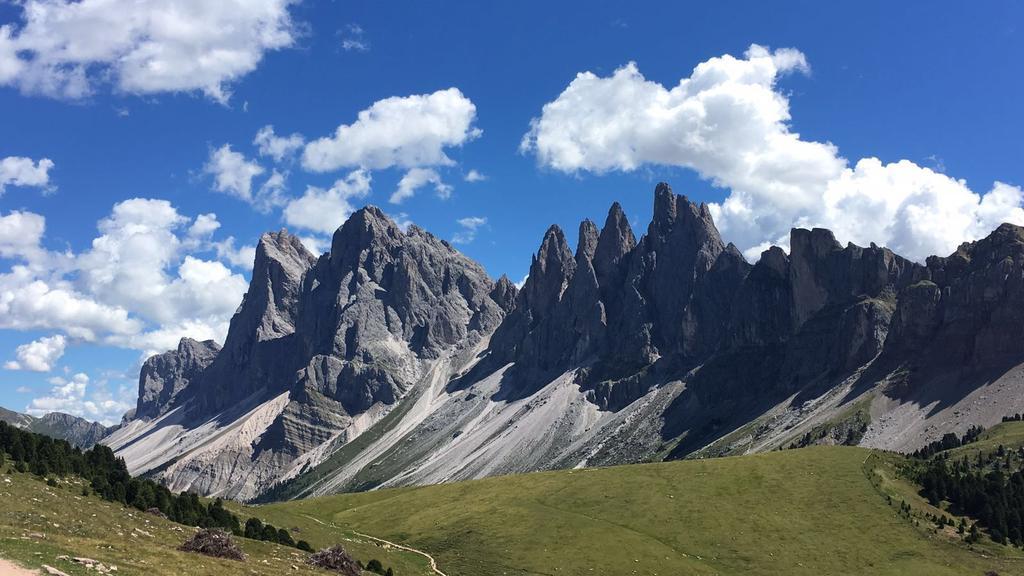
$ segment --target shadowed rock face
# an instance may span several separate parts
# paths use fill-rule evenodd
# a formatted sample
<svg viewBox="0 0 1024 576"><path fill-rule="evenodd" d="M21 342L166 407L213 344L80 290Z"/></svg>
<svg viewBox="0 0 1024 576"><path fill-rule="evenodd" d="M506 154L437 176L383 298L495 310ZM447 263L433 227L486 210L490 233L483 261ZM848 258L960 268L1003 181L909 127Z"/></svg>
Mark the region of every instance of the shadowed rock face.
<svg viewBox="0 0 1024 576"><path fill-rule="evenodd" d="M1019 361L1024 345L1024 229L1005 223L989 236L979 241L963 244L949 257L929 257L923 279L902 293L895 314L891 338L886 343L886 353L895 360L913 354L926 356L928 365L936 370L957 369L983 369L988 366Z"/></svg>
<svg viewBox="0 0 1024 576"><path fill-rule="evenodd" d="M653 219L638 242L620 205L612 204L602 227L587 219L579 225L573 251L565 232L556 225L546 231L521 291L505 276L494 283L480 266L415 225L404 232L374 206L355 212L333 237L330 253L315 258L287 231L262 236L249 291L233 320L224 347L184 340L177 350L147 360L140 378L139 420L157 418L177 406L187 407L188 426L214 418L247 434L234 447L169 468L177 487L251 498L274 482L277 475L313 453L318 463L408 397L419 407L401 416L404 435L365 443L372 456L349 455L356 462L334 486L361 486L578 465L638 461L675 444L672 458L692 452L780 406L800 412L804 403L847 385L850 395L878 387L898 401L928 389L931 373L989 374L1024 362L1024 229L1004 224L984 240L962 245L955 254L919 265L880 247L841 246L827 229L792 230L789 253L772 246L752 265L718 234L709 209L659 184L655 190ZM970 376L962 387L975 388L984 381ZM354 480L367 469L372 480ZM118 445L132 446L128 433Z"/></svg>
<svg viewBox="0 0 1024 576"><path fill-rule="evenodd" d="M673 194L669 186L661 183L656 190L654 216L646 235L638 244L619 204L613 204L601 231L590 220L581 223L575 256L571 251L561 230L556 226L549 229L531 265L530 273L514 309L492 340L492 349L503 362L516 362L509 385L520 393L528 393L544 383L553 375L575 366L589 366L582 384L586 386L648 366L667 356L691 364L710 352L721 335L721 321L729 317L730 298L749 268L735 248L723 245L706 205L694 205L684 197Z"/></svg>

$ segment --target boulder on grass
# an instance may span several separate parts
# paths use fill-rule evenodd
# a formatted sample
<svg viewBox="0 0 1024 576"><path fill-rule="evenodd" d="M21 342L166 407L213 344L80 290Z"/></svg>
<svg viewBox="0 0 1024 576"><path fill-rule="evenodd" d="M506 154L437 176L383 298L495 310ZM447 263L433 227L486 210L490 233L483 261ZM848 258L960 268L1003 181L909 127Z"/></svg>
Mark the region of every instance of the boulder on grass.
<svg viewBox="0 0 1024 576"><path fill-rule="evenodd" d="M357 562L346 552L342 546L338 545L331 548L322 550L310 556L307 562L312 565L320 568L334 571L347 576L361 576L362 572L361 568Z"/></svg>
<svg viewBox="0 0 1024 576"><path fill-rule="evenodd" d="M218 558L224 558L241 561L245 561L245 555L232 538L230 534L220 529L202 529L178 548L183 551L192 552Z"/></svg>

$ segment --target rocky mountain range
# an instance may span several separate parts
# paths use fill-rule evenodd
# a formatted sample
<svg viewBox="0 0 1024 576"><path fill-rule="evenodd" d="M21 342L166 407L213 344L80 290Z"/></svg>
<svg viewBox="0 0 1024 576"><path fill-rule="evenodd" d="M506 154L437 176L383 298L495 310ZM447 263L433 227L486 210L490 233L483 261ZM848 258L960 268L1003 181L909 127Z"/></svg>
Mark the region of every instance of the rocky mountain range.
<svg viewBox="0 0 1024 576"><path fill-rule="evenodd" d="M652 221L638 240L619 204L613 204L602 227L586 219L580 226L574 248L557 225L547 230L521 290L504 277L494 282L479 265L419 227L402 230L376 207L359 209L334 235L330 252L316 257L286 231L262 235L250 285L223 345L184 339L175 350L151 358L141 368L138 407L104 442L125 458L132 472L155 476L172 488L248 500L285 498L388 486L441 482L506 473L762 451L811 443L843 443L910 451L948 432L991 423L1024 409L1024 229L1007 225L947 256L914 263L880 246L840 245L829 230L792 230L789 252L773 246L753 265L719 235L709 209L658 184Z"/></svg>
<svg viewBox="0 0 1024 576"><path fill-rule="evenodd" d="M12 411L0 407L0 420L21 429L68 441L72 445L84 449L88 449L110 434L115 428L68 414L59 412L53 412L37 417Z"/></svg>

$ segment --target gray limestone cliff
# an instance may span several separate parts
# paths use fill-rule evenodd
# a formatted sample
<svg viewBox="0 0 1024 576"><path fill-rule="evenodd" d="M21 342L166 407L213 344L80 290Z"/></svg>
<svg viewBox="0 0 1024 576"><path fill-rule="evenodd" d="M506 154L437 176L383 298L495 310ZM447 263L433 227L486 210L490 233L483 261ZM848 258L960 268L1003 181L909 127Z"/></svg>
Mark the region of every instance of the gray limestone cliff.
<svg viewBox="0 0 1024 576"><path fill-rule="evenodd" d="M232 322L223 347L184 339L178 349L149 359L142 369L138 407L109 441L134 469L163 477L173 488L250 499L268 491L285 495L464 478L520 471L777 448L819 421L844 418L856 406L875 415L870 427L829 436L900 449L916 446L952 427L993 420L999 407L971 412L983 390L999 382L998 398L1024 398L1011 374L1024 373L1024 231L1009 224L947 256L916 264L880 246L841 245L828 229L792 229L788 251L769 247L753 265L719 235L709 206L693 202L661 183L655 188L652 220L638 240L620 204L612 204L602 225L585 219L571 237L557 225L546 230L520 290L505 276L494 282L479 265L419 227L402 230L375 206L358 210L333 234L330 252L316 258L285 230L260 239L250 288ZM165 441L152 428L174 428ZM955 422L946 411L971 414Z"/></svg>

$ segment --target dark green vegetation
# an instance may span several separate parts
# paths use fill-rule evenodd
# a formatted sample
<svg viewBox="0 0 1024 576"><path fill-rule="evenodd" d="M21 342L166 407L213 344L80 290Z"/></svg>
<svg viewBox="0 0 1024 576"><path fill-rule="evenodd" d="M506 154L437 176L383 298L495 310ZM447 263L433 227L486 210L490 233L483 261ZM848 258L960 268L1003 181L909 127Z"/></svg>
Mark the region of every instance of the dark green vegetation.
<svg viewBox="0 0 1024 576"><path fill-rule="evenodd" d="M940 442L925 448L919 457L928 459L915 473L923 495L934 506L943 507L953 514L970 517L986 528L992 540L1004 544L1010 543L1019 547L1024 546L1024 446L1015 441L1024 427L1019 419L1009 419L986 434L979 428L972 428L962 439L948 434ZM979 531L972 525L969 530L965 521L958 530L965 538L976 539ZM974 450L969 454L961 448L983 439L989 448ZM1000 442L995 448L991 448L992 442ZM1003 441L1011 442L1008 447Z"/></svg>
<svg viewBox="0 0 1024 576"><path fill-rule="evenodd" d="M977 441L984 430L981 426L973 426L961 437L953 433L947 433L941 439L934 441L913 453L912 457L926 459L940 452L954 449L973 442Z"/></svg>
<svg viewBox="0 0 1024 576"><path fill-rule="evenodd" d="M1024 564L1016 550L985 540L967 544L952 527L937 528L926 516L948 515L918 495L919 487L898 474L905 457L849 447L812 447L748 456L530 474L443 485L351 494L274 504L257 508L262 517L277 524L299 526L312 542L332 533L367 533L431 553L448 576L751 574L875 574L946 575L1024 574Z"/></svg>
<svg viewBox="0 0 1024 576"><path fill-rule="evenodd" d="M45 435L24 431L0 421L0 459L4 452L9 453L14 463L14 469L20 472L27 471L42 478L52 475L59 477L73 475L89 480L90 486L83 489L83 495L87 495L90 489L105 500L130 506L140 511L158 512L176 523L205 528L222 528L238 535L243 535L238 517L224 508L220 498L204 504L196 493L173 494L165 487L147 479L133 478L128 472L123 460L116 457L107 446L98 445L84 452L63 440L57 440ZM309 544L303 541L296 542L286 530L260 524L260 530L250 532L248 523L244 535L249 538L310 550Z"/></svg>

